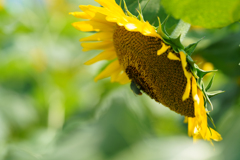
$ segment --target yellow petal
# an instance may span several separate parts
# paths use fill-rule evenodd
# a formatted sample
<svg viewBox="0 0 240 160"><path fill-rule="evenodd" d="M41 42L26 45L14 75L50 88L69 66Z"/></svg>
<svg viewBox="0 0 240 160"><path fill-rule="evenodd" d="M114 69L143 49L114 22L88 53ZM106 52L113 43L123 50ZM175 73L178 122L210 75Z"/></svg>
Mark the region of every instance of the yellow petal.
<svg viewBox="0 0 240 160"><path fill-rule="evenodd" d="M101 42L87 43L81 43L82 48L83 46L83 51L96 50L105 50L111 48L113 46L113 42L111 41L105 41Z"/></svg>
<svg viewBox="0 0 240 160"><path fill-rule="evenodd" d="M107 0L109 1L103 0L94 0L97 2L105 8L106 8L116 13L123 15L125 15L123 11L119 5L117 4L116 4L115 0Z"/></svg>
<svg viewBox="0 0 240 160"><path fill-rule="evenodd" d="M195 137L195 139L197 139L202 138L202 139L210 141L212 145L212 140L218 141L222 140L221 136L219 133L212 129L208 127L206 111L205 111L203 95L202 91L197 87L197 84L195 79L192 75L192 94L194 102L195 117L194 118L195 124L194 124L190 122L189 125L189 132L191 136ZM196 132L194 131L193 133L193 126L196 131Z"/></svg>
<svg viewBox="0 0 240 160"><path fill-rule="evenodd" d="M189 117L188 120L188 134L189 136L193 136L195 134L194 131L197 125L196 123L197 121L196 122L196 117L192 118L193 117Z"/></svg>
<svg viewBox="0 0 240 160"><path fill-rule="evenodd" d="M126 84L130 82L130 80L127 75L122 69L123 68L119 68L118 70L114 72L111 76L111 82L119 82L121 84Z"/></svg>
<svg viewBox="0 0 240 160"><path fill-rule="evenodd" d="M127 30L132 31L138 31L142 33L143 35L157 37L161 38L161 36L160 35L156 33L155 29L148 23L150 22L142 22L135 18L126 16L120 7L114 2L110 3L105 1L106 0L98 0L98 2L104 7L87 6L88 11L96 12L106 15L106 20L110 22L114 22L118 24L120 26L124 26ZM94 17L93 13L91 16ZM82 7L81 9L83 10Z"/></svg>
<svg viewBox="0 0 240 160"><path fill-rule="evenodd" d="M125 17L127 18L126 21L122 21L123 24L128 31L138 31L142 33L143 22L142 22L135 18L131 17Z"/></svg>
<svg viewBox="0 0 240 160"><path fill-rule="evenodd" d="M152 26L152 25L148 23L150 22L144 22L142 26L142 32L140 32L144 35L148 36L157 37L162 39L162 38L155 30Z"/></svg>
<svg viewBox="0 0 240 160"><path fill-rule="evenodd" d="M111 25L110 25L106 23L104 23L93 21L82 21L80 22L76 22L72 24L75 28L81 31L106 31L110 32L111 30L113 33L114 29Z"/></svg>
<svg viewBox="0 0 240 160"><path fill-rule="evenodd" d="M113 38L113 32L101 32L94 34L88 37L86 37L79 40L81 41L99 41L112 40Z"/></svg>
<svg viewBox="0 0 240 160"><path fill-rule="evenodd" d="M117 23L110 22L109 23L106 19L107 16L101 13L99 13L97 12L91 20L92 21L100 22L106 24L108 24L110 26L115 26L116 24Z"/></svg>
<svg viewBox="0 0 240 160"><path fill-rule="evenodd" d="M127 23L125 26L125 28L129 31L137 31L137 26L133 23Z"/></svg>
<svg viewBox="0 0 240 160"><path fill-rule="evenodd" d="M104 60L112 60L116 58L117 57L115 51L115 50L114 48L107 50L106 50L102 52L93 58L83 64L88 65L90 65L99 61Z"/></svg>
<svg viewBox="0 0 240 160"><path fill-rule="evenodd" d="M192 96L195 104L196 103L195 105L194 103L195 107L195 108L199 106L200 102L200 101L197 90L197 84L195 79L192 75ZM195 111L195 116L196 114L196 109Z"/></svg>
<svg viewBox="0 0 240 160"><path fill-rule="evenodd" d="M137 31L147 36L157 37L161 38L162 37L158 34L156 32L153 26L150 25L149 22L142 22L137 19L133 17L126 16L120 6L118 6L114 0L109 1L103 0L95 0L104 7L97 7L89 5L87 6L82 5L80 8L81 9L92 18L91 20L95 21L108 22L112 22L116 24L116 23L120 26L124 26L127 30L132 31ZM95 15L99 14L99 13L106 16L107 17L101 16L103 18L96 18L97 16Z"/></svg>
<svg viewBox="0 0 240 160"><path fill-rule="evenodd" d="M108 9L102 7L98 7L89 5L89 7L88 5L86 11L90 12L89 15L90 13L93 18L97 12L98 13L102 14L106 16L106 19L110 17L115 17L117 19L121 18L127 15L123 14L125 15L121 15L120 13L112 11ZM117 22L115 21L109 21L112 22Z"/></svg>
<svg viewBox="0 0 240 160"><path fill-rule="evenodd" d="M120 73L123 71L122 68L120 68L114 72L111 76L111 82L116 82L117 79Z"/></svg>
<svg viewBox="0 0 240 160"><path fill-rule="evenodd" d="M191 87L190 83L190 79L188 77L187 82L184 94L183 93L182 101L184 101L189 98L190 91Z"/></svg>
<svg viewBox="0 0 240 160"><path fill-rule="evenodd" d="M203 94L201 90L197 88L197 92L199 99L199 106L197 111L199 112L194 113L199 115L197 116L203 116L201 117L207 118L206 111L204 105L204 103ZM196 82L195 78L194 79Z"/></svg>
<svg viewBox="0 0 240 160"><path fill-rule="evenodd" d="M184 118L184 123L188 123L188 117L186 115Z"/></svg>
<svg viewBox="0 0 240 160"><path fill-rule="evenodd" d="M168 58L171 60L179 60L180 62L180 58L179 58L174 54L171 52L168 53Z"/></svg>
<svg viewBox="0 0 240 160"><path fill-rule="evenodd" d="M196 81L194 77L192 77L192 95L194 102L194 112L195 110L194 114L195 116L194 118L190 117L188 119L188 132L189 136L193 136L195 141L197 139L197 135L201 134L199 133L201 128L199 128L200 126L198 124L198 118L199 118L197 114L196 116L196 110L199 108L200 100L197 93L197 88Z"/></svg>
<svg viewBox="0 0 240 160"><path fill-rule="evenodd" d="M75 16L76 18L89 19L92 17L87 14L83 12L71 12L68 14Z"/></svg>
<svg viewBox="0 0 240 160"><path fill-rule="evenodd" d="M187 77L187 82L186 86L185 91L182 98L183 101L187 99L189 96L191 87L190 80L191 76L192 78L192 74L186 70L187 65L186 56L184 53L185 52L179 52L182 64L182 66L186 79Z"/></svg>
<svg viewBox="0 0 240 160"><path fill-rule="evenodd" d="M80 5L79 8L84 12L90 17L91 17L91 18L95 16L96 12L97 11L91 10L89 5ZM89 17L89 19L90 19L90 18Z"/></svg>
<svg viewBox="0 0 240 160"><path fill-rule="evenodd" d="M95 77L94 81L96 82L101 79L108 77L115 73L117 71L118 71L119 68L121 68L119 64L119 61L117 60L115 61L110 64L96 77Z"/></svg>
<svg viewBox="0 0 240 160"><path fill-rule="evenodd" d="M214 129L210 128L211 131L209 131L211 134L211 139L213 139L215 141L221 141L222 139L221 135L216 131Z"/></svg>
<svg viewBox="0 0 240 160"><path fill-rule="evenodd" d="M125 72L123 71L118 77L115 81L120 83L121 84L126 84L130 82L130 80Z"/></svg>
<svg viewBox="0 0 240 160"><path fill-rule="evenodd" d="M157 55L160 55L166 52L167 50L168 48L169 50L170 46L168 46L163 42L161 42L162 46L157 52Z"/></svg>
<svg viewBox="0 0 240 160"><path fill-rule="evenodd" d="M114 22L118 24L120 26L124 26L124 25L127 21L127 19L123 17L119 17L113 16L108 15L106 18L106 20L110 22Z"/></svg>

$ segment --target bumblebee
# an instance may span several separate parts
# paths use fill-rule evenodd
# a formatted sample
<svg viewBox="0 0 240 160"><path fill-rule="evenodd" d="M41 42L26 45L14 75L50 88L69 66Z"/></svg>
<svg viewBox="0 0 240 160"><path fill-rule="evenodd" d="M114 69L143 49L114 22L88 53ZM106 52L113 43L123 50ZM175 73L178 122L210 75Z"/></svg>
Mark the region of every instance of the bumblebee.
<svg viewBox="0 0 240 160"><path fill-rule="evenodd" d="M133 92L138 95L142 95L142 93L140 87L141 86L139 86L133 81L131 81L130 87Z"/></svg>

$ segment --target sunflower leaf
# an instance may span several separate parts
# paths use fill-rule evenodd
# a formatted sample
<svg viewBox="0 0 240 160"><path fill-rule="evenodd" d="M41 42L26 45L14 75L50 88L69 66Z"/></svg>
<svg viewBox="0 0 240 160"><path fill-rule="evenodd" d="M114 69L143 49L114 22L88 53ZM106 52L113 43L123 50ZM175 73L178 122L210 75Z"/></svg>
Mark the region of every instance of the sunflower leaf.
<svg viewBox="0 0 240 160"><path fill-rule="evenodd" d="M185 51L190 57L198 44L203 38L202 38L196 42L191 44L185 48Z"/></svg>
<svg viewBox="0 0 240 160"><path fill-rule="evenodd" d="M214 74L210 81L205 89L207 91L211 88L213 81L213 80L215 76L215 74Z"/></svg>
<svg viewBox="0 0 240 160"><path fill-rule="evenodd" d="M206 93L209 98L211 98L217 95L225 92L226 91L219 90L217 91L206 92Z"/></svg>

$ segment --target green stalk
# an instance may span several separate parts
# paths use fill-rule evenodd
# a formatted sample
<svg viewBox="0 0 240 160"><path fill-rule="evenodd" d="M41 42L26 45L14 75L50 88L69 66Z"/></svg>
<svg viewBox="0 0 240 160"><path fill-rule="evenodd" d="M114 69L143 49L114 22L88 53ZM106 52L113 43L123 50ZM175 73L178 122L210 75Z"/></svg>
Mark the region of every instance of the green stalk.
<svg viewBox="0 0 240 160"><path fill-rule="evenodd" d="M181 20L178 22L178 24L174 30L171 34L170 37L172 38L176 38L180 36L178 35L181 35L180 39L181 43L185 37L187 33L190 28L191 25L190 24L185 22Z"/></svg>

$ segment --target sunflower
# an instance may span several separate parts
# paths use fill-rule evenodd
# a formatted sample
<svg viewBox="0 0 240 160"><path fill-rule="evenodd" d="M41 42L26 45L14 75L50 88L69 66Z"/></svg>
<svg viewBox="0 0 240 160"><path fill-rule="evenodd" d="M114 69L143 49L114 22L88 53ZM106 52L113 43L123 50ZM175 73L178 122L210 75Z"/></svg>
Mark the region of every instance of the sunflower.
<svg viewBox="0 0 240 160"><path fill-rule="evenodd" d="M168 34L164 32L162 24L159 19L159 27L157 28L149 24L146 20L145 22L140 10L138 18L131 14L128 10L124 1L125 13L122 9L114 0L94 0L99 3L102 7L80 5L80 9L84 12L71 12L70 14L78 18L86 19L86 21L75 22L73 25L78 30L86 32L95 32L95 34L79 40L86 43L81 43L83 51L96 50L102 50L104 51L84 64L89 65L102 60L108 60L112 62L93 80L97 81L107 77L111 77L111 82L118 82L123 85L130 82L134 83L139 91L143 91L156 101L168 107L172 110L180 114L185 116L185 121L188 122L188 134L195 139L201 138L212 142L212 140L218 141L222 139L220 134L209 126L207 122L208 116L212 123L213 121L207 110L207 103L211 104L209 98L221 92L207 92L212 83L212 79L206 89L202 81L203 76L212 71L203 71L193 61L190 56L197 43L192 44L185 48L181 43L179 37L175 39L171 38Z"/></svg>

